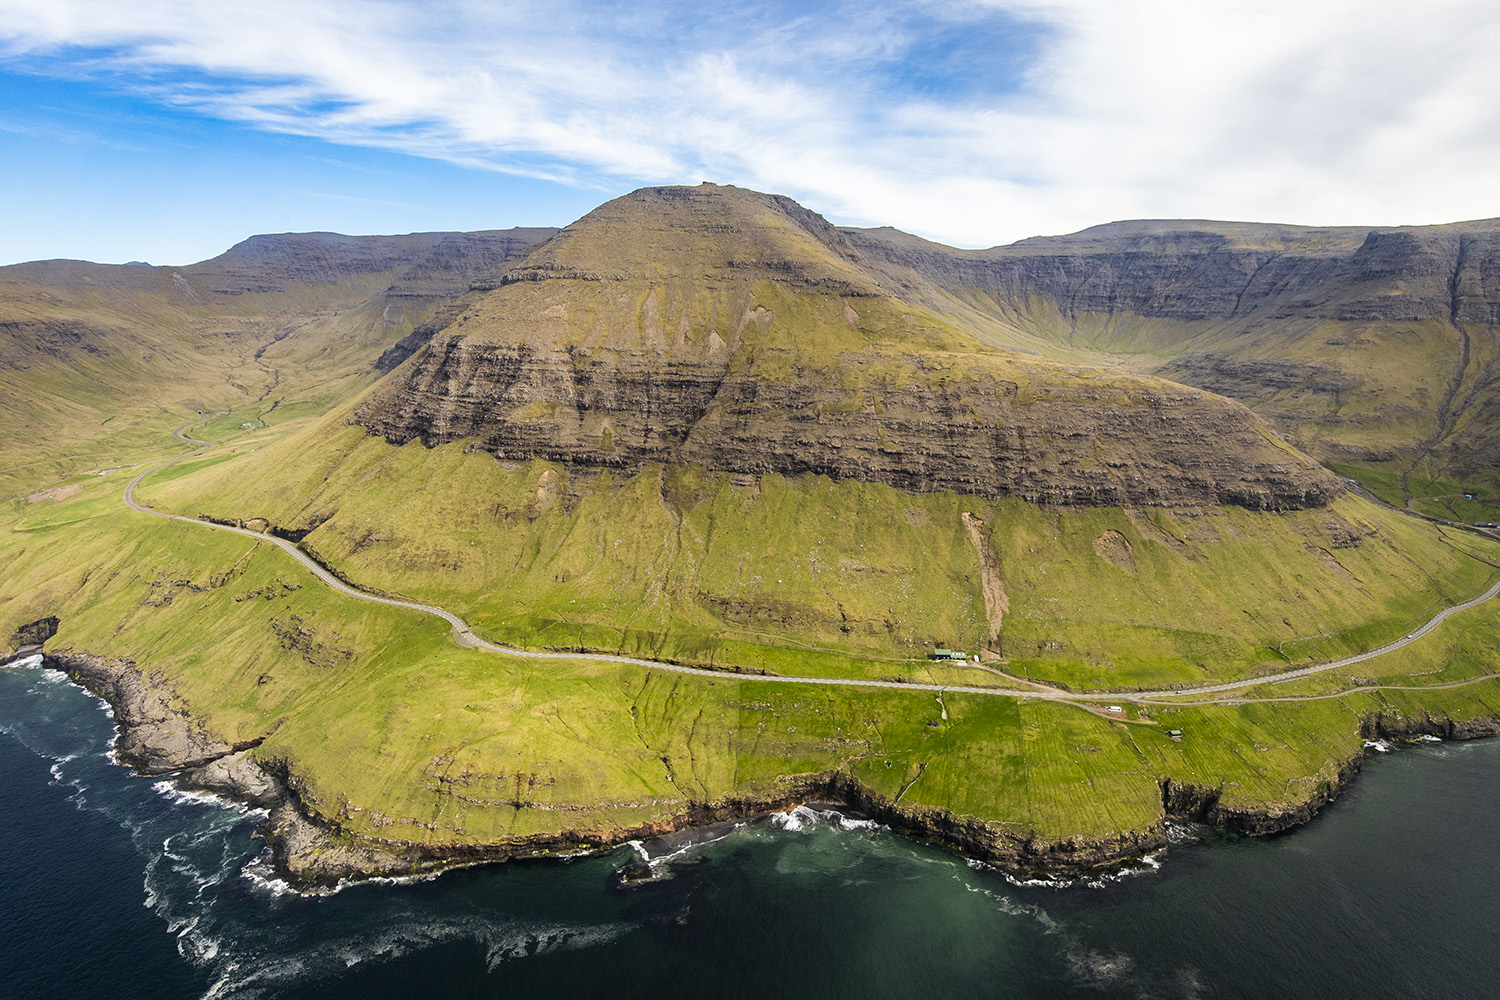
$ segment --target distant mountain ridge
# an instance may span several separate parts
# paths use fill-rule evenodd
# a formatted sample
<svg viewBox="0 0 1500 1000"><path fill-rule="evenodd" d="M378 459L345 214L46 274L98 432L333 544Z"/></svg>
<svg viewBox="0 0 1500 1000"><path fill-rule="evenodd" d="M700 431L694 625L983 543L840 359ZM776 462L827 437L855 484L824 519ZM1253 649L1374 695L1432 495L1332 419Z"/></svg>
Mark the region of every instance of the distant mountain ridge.
<svg viewBox="0 0 1500 1000"><path fill-rule="evenodd" d="M288 284L335 283L352 276L402 270L390 293L400 296L460 295L475 280L509 259L530 250L559 231L548 227L517 227L512 229L469 232L434 232L399 235L354 236L325 232L266 234L249 237L214 258L183 266L158 266L135 262L117 266L65 259L27 262L0 267L0 280L57 285L91 284L124 289L158 288L161 275L182 275L194 289L229 295L284 291Z"/></svg>
<svg viewBox="0 0 1500 1000"><path fill-rule="evenodd" d="M67 443L68 453L118 425L154 418L164 406L193 410L224 410L262 402L266 409L297 387L367 378L375 358L504 261L523 254L556 231L548 229L517 229L465 234L431 233L384 237L353 237L320 233L252 237L215 258L187 266L109 265L55 259L0 267L0 417L12 433L0 439L0 459L38 443Z"/></svg>
<svg viewBox="0 0 1500 1000"><path fill-rule="evenodd" d="M1110 223L1065 236L1037 237L987 250L957 250L889 229L842 230L862 251L907 268L944 287L976 289L1014 300L1038 293L1054 299L1065 315L1130 311L1143 316L1187 320L1224 319L1271 311L1279 318L1358 320L1439 320L1472 323L1500 323L1500 219L1435 226L1383 229L1349 227L1321 228L1249 223L1143 221Z"/></svg>

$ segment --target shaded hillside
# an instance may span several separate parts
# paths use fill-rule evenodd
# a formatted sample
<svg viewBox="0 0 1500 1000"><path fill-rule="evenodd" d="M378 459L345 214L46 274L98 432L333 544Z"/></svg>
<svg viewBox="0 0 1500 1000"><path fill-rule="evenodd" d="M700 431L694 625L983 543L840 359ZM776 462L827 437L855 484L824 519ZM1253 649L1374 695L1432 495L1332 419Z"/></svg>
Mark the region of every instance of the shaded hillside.
<svg viewBox="0 0 1500 1000"><path fill-rule="evenodd" d="M87 464L89 442L119 436L122 427L139 428L139 441L158 447L164 432L197 410L255 409L244 418L255 421L280 400L323 398L343 382L364 381L375 358L504 260L522 254L555 231L523 230L368 238L306 233L253 237L213 260L178 268L46 260L0 268L0 412L10 432L0 439L0 460L29 456L63 472L74 455Z"/></svg>

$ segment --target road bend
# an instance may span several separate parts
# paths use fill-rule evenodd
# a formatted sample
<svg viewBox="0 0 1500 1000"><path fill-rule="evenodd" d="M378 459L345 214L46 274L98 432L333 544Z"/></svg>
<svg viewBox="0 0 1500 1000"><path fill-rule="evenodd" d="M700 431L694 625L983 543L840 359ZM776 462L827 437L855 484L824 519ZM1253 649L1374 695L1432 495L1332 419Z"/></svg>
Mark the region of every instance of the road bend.
<svg viewBox="0 0 1500 1000"><path fill-rule="evenodd" d="M438 616L449 624L456 643L461 647L482 649L508 656L527 659L616 663L708 678L833 687L851 687L963 693L1064 702L1160 702L1177 698L1210 696L1196 704L1284 699L1250 699L1229 694L1251 686L1280 683L1350 666L1405 648L1440 626L1449 617L1489 601L1500 594L1500 579L1475 599L1443 609L1407 636L1367 652L1326 663L1215 684L1180 688L1083 693L1036 687L1015 688L851 678L786 676L718 670L604 653L535 651L494 643L474 633L462 617L440 607L373 594L342 581L288 540L248 529L159 511L134 501L134 488L149 475L188 456L178 456L141 471L125 488L122 499L129 508L159 518L240 535L278 546L332 590L354 599ZM172 432L178 440L198 445L201 452L212 444L186 435L187 429L209 418L200 415Z"/></svg>

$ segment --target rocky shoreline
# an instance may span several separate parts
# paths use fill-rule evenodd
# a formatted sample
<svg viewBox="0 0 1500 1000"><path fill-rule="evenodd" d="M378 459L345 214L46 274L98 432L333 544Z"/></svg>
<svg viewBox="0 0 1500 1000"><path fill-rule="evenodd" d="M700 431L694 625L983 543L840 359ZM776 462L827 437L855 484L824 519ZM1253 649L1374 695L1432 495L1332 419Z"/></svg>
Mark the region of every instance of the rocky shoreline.
<svg viewBox="0 0 1500 1000"><path fill-rule="evenodd" d="M1362 754L1343 762L1336 775L1312 788L1307 798L1288 807L1245 808L1222 804L1221 789L1161 779L1162 815L1155 827L1104 837L1050 841L1014 835L973 818L930 807L903 807L873 793L847 773L831 772L788 777L774 794L737 796L691 806L666 821L607 831L579 830L503 844L434 846L377 840L350 833L308 807L300 793L298 777L285 761L255 757L260 739L237 745L219 739L184 709L168 677L130 662L68 650L44 653L38 641L0 658L0 665L36 655L112 705L117 733L114 750L119 761L142 775L165 777L186 790L207 792L269 812L258 832L270 845L275 872L297 891L312 891L367 878L419 876L462 865L581 852L819 803L850 809L911 839L938 846L1020 877L1064 877L1128 862L1168 847L1168 823L1191 822L1255 837L1278 833L1306 823L1347 788L1359 772ZM1445 717L1376 715L1361 722L1365 738L1407 741L1425 737L1468 739L1500 734L1500 718L1457 723Z"/></svg>

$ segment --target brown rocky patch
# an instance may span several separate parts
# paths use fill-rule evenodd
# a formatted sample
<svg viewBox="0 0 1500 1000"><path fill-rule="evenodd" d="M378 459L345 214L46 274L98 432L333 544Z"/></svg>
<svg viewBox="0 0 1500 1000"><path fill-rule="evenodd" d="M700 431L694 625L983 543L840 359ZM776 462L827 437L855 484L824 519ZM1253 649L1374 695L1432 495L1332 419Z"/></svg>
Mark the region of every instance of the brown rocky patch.
<svg viewBox="0 0 1500 1000"><path fill-rule="evenodd" d="M998 640L1004 615L1011 609L1003 580L999 560L984 531L984 523L976 514L966 511L960 516L979 559L981 572L981 587L989 628L988 638L992 642Z"/></svg>
<svg viewBox="0 0 1500 1000"><path fill-rule="evenodd" d="M50 501L63 500L82 492L82 484L73 484L67 486L57 487L36 492L30 495L26 499L29 504Z"/></svg>
<svg viewBox="0 0 1500 1000"><path fill-rule="evenodd" d="M1136 570L1132 544L1123 534L1111 528L1093 540L1093 546L1097 555L1133 576Z"/></svg>

